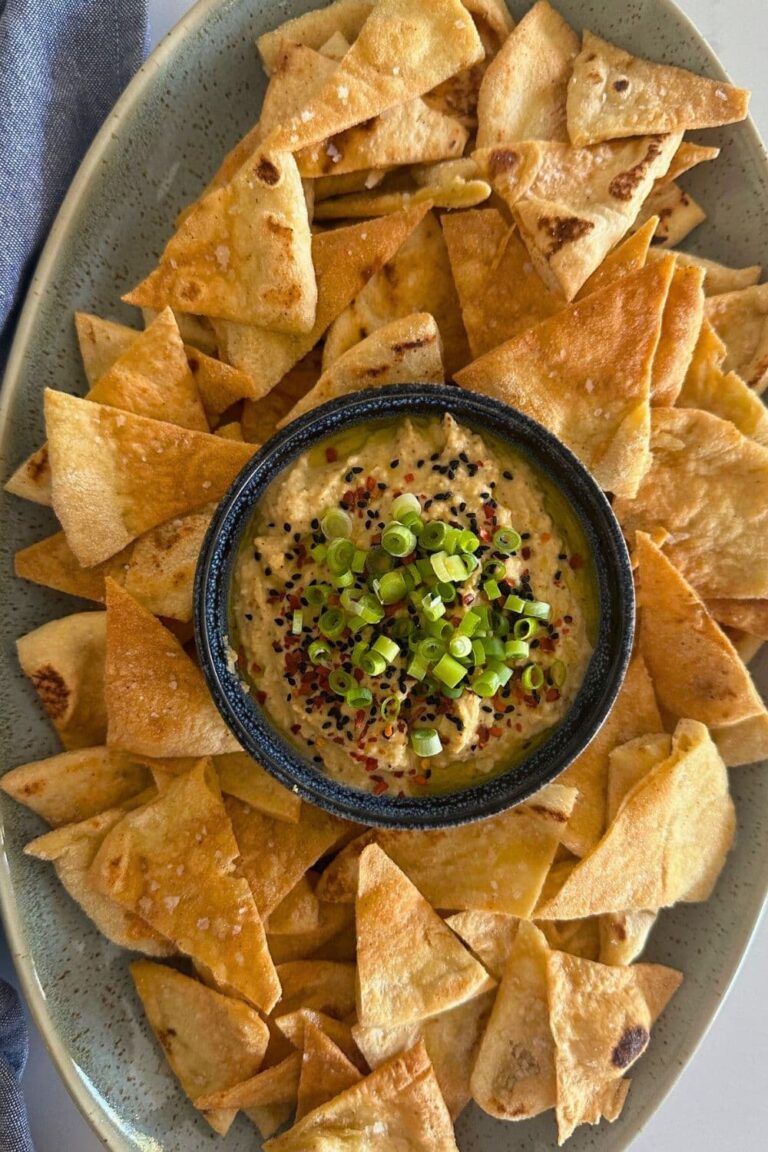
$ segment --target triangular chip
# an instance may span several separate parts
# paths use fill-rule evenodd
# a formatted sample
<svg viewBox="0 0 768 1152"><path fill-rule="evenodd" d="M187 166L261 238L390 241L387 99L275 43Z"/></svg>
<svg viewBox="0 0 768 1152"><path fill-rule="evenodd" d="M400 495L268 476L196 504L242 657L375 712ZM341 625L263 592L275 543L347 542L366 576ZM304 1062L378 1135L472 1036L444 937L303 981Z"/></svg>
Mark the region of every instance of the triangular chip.
<svg viewBox="0 0 768 1152"><path fill-rule="evenodd" d="M258 400L245 402L242 409L241 424L244 437L247 441L260 444L274 434L280 423L303 397L315 386L321 374L322 347L318 344L300 362L290 369L278 384Z"/></svg>
<svg viewBox="0 0 768 1152"><path fill-rule="evenodd" d="M764 706L746 668L722 630L709 614L704 603L671 562L644 532L636 534L637 600L640 610L639 647L652 678L656 695L663 712L676 719L686 717L713 727L734 723L762 713Z"/></svg>
<svg viewBox="0 0 768 1152"><path fill-rule="evenodd" d="M768 446L768 413L756 391L748 387L735 371L725 373L722 366L727 350L708 321L704 321L683 385L676 402L678 406L702 409L734 424L744 435L752 438L764 446Z"/></svg>
<svg viewBox="0 0 768 1152"><path fill-rule="evenodd" d="M261 148L243 164L229 183L210 192L188 214L164 250L157 268L123 299L132 304L157 308L169 305L178 310L228 320L236 323L267 325L284 332L307 332L314 325L317 296L312 260L311 239L303 190L294 158L288 152Z"/></svg>
<svg viewBox="0 0 768 1152"><path fill-rule="evenodd" d="M493 978L500 981L515 939L520 920L516 917L498 913L471 910L454 914L445 921L453 931L462 938Z"/></svg>
<svg viewBox="0 0 768 1152"><path fill-rule="evenodd" d="M678 132L727 124L742 120L747 116L749 93L719 80L713 80L676 67L655 63L636 57L585 30L581 52L575 62L568 90L568 129L571 141L580 146L623 137Z"/></svg>
<svg viewBox="0 0 768 1152"><path fill-rule="evenodd" d="M14 558L14 569L16 576L50 588L82 598L104 603L104 576L109 573L119 579L123 565L129 561L132 546L101 564L86 568L81 565L72 551L63 532L59 532L42 539L17 552Z"/></svg>
<svg viewBox="0 0 768 1152"><path fill-rule="evenodd" d="M232 986L239 994L268 1013L280 996L280 985L267 949L263 926L246 881L234 874L238 850L209 761L201 761L194 770L174 781L158 799L127 816L106 836L90 872L100 892L141 916L182 951L209 967L216 981Z"/></svg>
<svg viewBox="0 0 768 1152"><path fill-rule="evenodd" d="M128 809L128 803L121 808L108 810L77 824L63 826L27 844L24 849L26 855L52 862L59 880L65 889L103 936L120 947L158 957L166 957L175 954L175 947L157 932L140 916L128 910L101 893L96 887L90 874L91 865L108 832L122 820Z"/></svg>
<svg viewBox="0 0 768 1152"><path fill-rule="evenodd" d="M319 902L319 913L317 926L311 930L286 934L272 933L271 929L267 927L267 937L270 951L276 964L315 958L319 958L319 952L326 944L339 938L342 933L354 932L354 916L351 906L323 902ZM354 952L348 958L354 958Z"/></svg>
<svg viewBox="0 0 768 1152"><path fill-rule="evenodd" d="M702 163L714 160L720 155L720 149L716 147L709 147L691 142L683 139L677 150L667 171L659 182L659 186L677 179L681 175Z"/></svg>
<svg viewBox="0 0 768 1152"><path fill-rule="evenodd" d="M673 264L653 264L588 297L480 358L455 376L461 386L488 394L525 412L554 432L581 460L603 488L616 494L634 495L648 466L650 421L649 385Z"/></svg>
<svg viewBox="0 0 768 1152"><path fill-rule="evenodd" d="M707 317L726 346L727 352L724 367L725 371L735 370L748 385L761 393L768 382L768 283L709 298L707 305Z"/></svg>
<svg viewBox="0 0 768 1152"><path fill-rule="evenodd" d="M83 821L107 809L120 806L123 802L141 792L151 784L150 771L134 757L112 752L103 745L64 752L46 759L21 765L5 773L0 780L0 787L7 794L34 811L53 827Z"/></svg>
<svg viewBox="0 0 768 1152"><path fill-rule="evenodd" d="M262 1063L269 1036L267 1028L255 1010L241 1001L227 997L169 967L138 960L131 965L130 971L151 1027L185 1093L193 1101L199 1096L224 1089L255 1074ZM225 1135L234 1117L234 1111L204 1114L215 1131Z"/></svg>
<svg viewBox="0 0 768 1152"><path fill-rule="evenodd" d="M316 893L324 900L353 901L358 883L358 866L361 853L371 841L378 844L434 907L444 909L473 909L498 912L525 917L532 913L576 799L575 790L553 785L531 799L530 804L522 804L494 817L449 829L419 832L380 830L368 832L340 852L322 876Z"/></svg>
<svg viewBox="0 0 768 1152"><path fill-rule="evenodd" d="M676 267L670 283L663 314L659 341L652 366L651 387L651 402L655 405L669 405L674 403L681 390L699 335L704 315L703 270L694 267L680 268Z"/></svg>
<svg viewBox="0 0 768 1152"><path fill-rule="evenodd" d="M299 1083L296 1116L297 1120L333 1098L362 1079L360 1072L326 1034L308 1020L305 1025L303 1050Z"/></svg>
<svg viewBox="0 0 768 1152"><path fill-rule="evenodd" d="M249 375L226 363L207 355L190 345L185 345L189 368L196 383L207 417L214 421L224 412L239 401L255 399L255 385Z"/></svg>
<svg viewBox="0 0 768 1152"><path fill-rule="evenodd" d="M214 762L222 791L257 809L268 817L293 824L298 823L302 808L301 800L297 795L282 785L246 753L240 752L217 756Z"/></svg>
<svg viewBox="0 0 768 1152"><path fill-rule="evenodd" d="M79 348L88 385L92 387L132 345L141 336L141 332L127 326L83 312L75 312L74 316Z"/></svg>
<svg viewBox="0 0 768 1152"><path fill-rule="evenodd" d="M457 1006L490 989L494 983L486 972L445 925L403 872L374 844L367 847L361 856L356 911L359 990L358 1017L362 1026L379 1025L390 1027L428 1017Z"/></svg>
<svg viewBox="0 0 768 1152"><path fill-rule="evenodd" d="M649 220L644 226L632 232L609 252L598 267L587 280L575 298L580 299L607 286L620 277L644 268L650 251L656 224L655 220Z"/></svg>
<svg viewBox="0 0 768 1152"><path fill-rule="evenodd" d="M741 434L732 423L695 409L654 408L651 417L651 465L633 499L617 499L613 508L629 540L638 529L654 537L661 531L664 552L702 598L763 598L768 596L768 449Z"/></svg>
<svg viewBox="0 0 768 1152"><path fill-rule="evenodd" d="M94 565L114 555L137 536L163 522L221 497L253 453L252 447L82 400L46 389L45 410L53 483L53 505L73 551L82 565Z"/></svg>
<svg viewBox="0 0 768 1152"><path fill-rule="evenodd" d="M355 1043L349 1025L314 1009L300 1009L289 1013L275 1016L275 1025L287 1038L294 1047L303 1050L306 1024L312 1024L315 1029L322 1031L358 1070L365 1070L366 1063Z"/></svg>
<svg viewBox="0 0 768 1152"><path fill-rule="evenodd" d="M694 902L708 899L732 844L735 826L734 806L728 792L727 771L705 727L696 721L682 720L674 733L672 753L630 791L599 844L575 867L558 893L539 907L535 916L542 919L574 919L610 912L638 909L651 910L669 906L680 900Z"/></svg>
<svg viewBox="0 0 768 1152"><path fill-rule="evenodd" d="M580 42L576 34L546 0L538 0L512 32L486 71L479 93L477 148L489 148L524 140L569 141L566 126L566 94L573 63L579 51Z"/></svg>
<svg viewBox="0 0 768 1152"><path fill-rule="evenodd" d="M706 602L707 611L722 625L745 632L763 640L768 640L768 599L739 600L733 599L714 599Z"/></svg>
<svg viewBox="0 0 768 1152"><path fill-rule="evenodd" d="M306 960L282 963L278 969L282 992L279 1009L280 1015L287 1015L302 1010L319 1012L337 1019L347 1019L355 1012L356 984L355 964L328 961Z"/></svg>
<svg viewBox="0 0 768 1152"><path fill-rule="evenodd" d="M559 1143L563 1143L579 1124L598 1124L602 1114L612 1121L618 1116L626 1096L628 1081L622 1079L624 1073L647 1048L651 1027L683 981L682 973L660 965L641 964L626 968L615 968L556 952L550 952L546 959L551 1028L555 1043L555 1063L557 1082L557 1111Z"/></svg>
<svg viewBox="0 0 768 1152"><path fill-rule="evenodd" d="M241 856L241 872L248 880L260 913L265 917L272 912L313 864L342 840L354 827L312 805L302 804L298 822L292 823L274 819L231 797L226 803ZM264 844L271 846L269 852L264 851Z"/></svg>
<svg viewBox="0 0 768 1152"><path fill-rule="evenodd" d="M268 1067L249 1078L224 1089L210 1093L199 1094L195 1102L196 1106L204 1110L232 1110L292 1105L296 1101L301 1067L301 1055L292 1053L281 1061Z"/></svg>
<svg viewBox="0 0 768 1152"><path fill-rule="evenodd" d="M574 148L565 143L523 142L473 153L479 167L511 210L537 271L550 289L571 301L608 253L630 228L654 183L666 171L680 141L679 135L617 141L591 148Z"/></svg>
<svg viewBox="0 0 768 1152"><path fill-rule="evenodd" d="M396 1148L416 1152L458 1152L450 1117L424 1046L419 1044L404 1053L393 1057L361 1081L304 1117L285 1133L265 1144L265 1152L328 1152L339 1147L340 1132L346 1149L370 1152L390 1152Z"/></svg>
<svg viewBox="0 0 768 1152"><path fill-rule="evenodd" d="M731 268L695 254L670 249L670 254L674 254L679 267L699 267L705 272L704 289L706 296L731 293L758 284L762 271L760 264L741 268ZM658 248L651 251L651 258L663 258L664 251Z"/></svg>
<svg viewBox="0 0 768 1152"><path fill-rule="evenodd" d="M315 326L304 335L291 335L264 328L216 321L215 326L222 357L251 376L255 384L257 396L264 396L314 346L329 326L360 292L368 281L396 252L422 219L428 208L427 203L384 218L315 235L311 244L318 289L318 300Z"/></svg>
<svg viewBox="0 0 768 1152"><path fill-rule="evenodd" d="M48 445L44 444L19 465L4 485L5 490L18 497L46 506L51 506L52 500L50 463Z"/></svg>
<svg viewBox="0 0 768 1152"><path fill-rule="evenodd" d="M111 747L159 757L214 755L239 750L239 745L223 721L209 694L200 670L169 630L114 581L108 579L106 589L107 606L105 691L108 719L108 742Z"/></svg>
<svg viewBox="0 0 768 1152"><path fill-rule="evenodd" d="M655 242L661 247L669 248L680 243L687 235L706 219L706 213L699 203L675 181L663 182L658 180L656 185L644 201L633 226L637 228L645 225L650 218L655 217L657 221L654 237Z"/></svg>
<svg viewBox="0 0 768 1152"><path fill-rule="evenodd" d="M355 40L374 6L374 0L334 0L328 5L308 12L282 24L258 38L257 47L268 75L274 72L281 52L286 43L305 44L319 51L335 34L342 35L349 45Z"/></svg>
<svg viewBox="0 0 768 1152"><path fill-rule="evenodd" d="M274 131L268 143L276 150L288 149L294 152L320 142L427 92L459 71L483 59L485 51L472 21L460 0L379 0L363 26L358 37L333 74L301 111Z"/></svg>
<svg viewBox="0 0 768 1152"><path fill-rule="evenodd" d="M65 748L74 750L105 743L107 716L104 694L104 674L106 619L104 612L85 612L72 614L50 622L19 638L16 645L20 665L36 691L46 714L54 726Z"/></svg>
<svg viewBox="0 0 768 1152"><path fill-rule="evenodd" d="M738 723L713 730L712 736L723 759L728 767L735 767L768 759L768 716L761 714Z"/></svg>
<svg viewBox="0 0 768 1152"><path fill-rule="evenodd" d="M316 206L314 217L315 221L380 216L401 210L405 206L411 206L429 201L433 207L454 210L472 208L488 199L491 194L490 185L476 177L476 173L470 177L458 171L437 183L427 183L421 186L409 182L407 187L400 187L404 179L398 178L398 188L384 188L380 191L366 191L325 200ZM413 167L409 173L409 178L414 175Z"/></svg>
<svg viewBox="0 0 768 1152"><path fill-rule="evenodd" d="M317 383L279 422L280 428L309 411L336 398L383 385L409 383L436 384L445 382L445 371L442 364L440 334L433 318L425 313L419 313L389 322L340 356L320 378Z"/></svg>

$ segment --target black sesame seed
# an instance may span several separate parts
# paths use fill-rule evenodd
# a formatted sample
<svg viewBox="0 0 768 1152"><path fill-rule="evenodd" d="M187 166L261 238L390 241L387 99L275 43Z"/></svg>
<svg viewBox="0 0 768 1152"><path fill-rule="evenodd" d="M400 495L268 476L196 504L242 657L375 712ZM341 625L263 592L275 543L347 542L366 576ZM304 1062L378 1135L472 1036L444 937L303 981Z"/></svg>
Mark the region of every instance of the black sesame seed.
<svg viewBox="0 0 768 1152"><path fill-rule="evenodd" d="M395 459L391 460L389 465L390 469L396 469L399 465L400 462L398 457Z"/></svg>

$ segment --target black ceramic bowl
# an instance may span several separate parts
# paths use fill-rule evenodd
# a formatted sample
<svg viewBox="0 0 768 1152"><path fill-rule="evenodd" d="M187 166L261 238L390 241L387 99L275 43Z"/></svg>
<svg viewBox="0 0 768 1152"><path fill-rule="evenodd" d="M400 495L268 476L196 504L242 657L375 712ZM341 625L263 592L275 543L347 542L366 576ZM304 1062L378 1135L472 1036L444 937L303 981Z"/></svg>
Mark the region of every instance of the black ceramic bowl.
<svg viewBox="0 0 768 1152"><path fill-rule="evenodd" d="M204 674L216 705L242 747L284 785L329 812L365 824L415 829L447 827L493 815L522 801L556 778L593 739L607 716L623 680L632 647L635 612L631 568L620 528L602 491L576 457L546 429L518 411L482 395L455 388L403 385L372 390L333 401L308 413L269 439L242 471L215 514L202 549L195 581L195 636ZM409 416L442 416L446 411L462 423L505 441L555 484L569 502L593 555L599 615L594 651L579 692L562 722L524 759L502 774L453 793L424 797L376 796L341 784L328 777L291 743L249 693L242 692L237 675L227 667L228 609L233 568L242 536L263 493L279 473L316 443L353 426Z"/></svg>

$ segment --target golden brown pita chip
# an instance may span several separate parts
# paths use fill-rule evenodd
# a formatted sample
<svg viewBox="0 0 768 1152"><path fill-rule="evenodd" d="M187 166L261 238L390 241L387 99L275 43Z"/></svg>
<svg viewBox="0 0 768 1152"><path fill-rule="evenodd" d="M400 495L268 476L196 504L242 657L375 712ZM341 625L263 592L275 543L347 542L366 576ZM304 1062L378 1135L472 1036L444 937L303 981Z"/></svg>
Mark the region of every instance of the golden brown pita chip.
<svg viewBox="0 0 768 1152"><path fill-rule="evenodd" d="M209 420L214 421L224 412L239 401L255 399L255 386L250 376L234 367L219 360L207 355L190 345L186 345L185 350L189 367L198 389L204 408Z"/></svg>
<svg viewBox="0 0 768 1152"><path fill-rule="evenodd" d="M334 361L317 383L280 421L278 426L283 427L305 413L340 396L350 395L365 389L405 383L439 384L445 381L445 371L442 364L440 334L434 319L426 313L417 313L385 324Z"/></svg>
<svg viewBox="0 0 768 1152"><path fill-rule="evenodd" d="M712 727L735 723L762 713L764 706L746 668L722 630L709 614L704 603L671 562L644 532L636 533L637 600L640 610L639 647L652 678L656 695L663 712L674 718L687 717Z"/></svg>
<svg viewBox="0 0 768 1152"><path fill-rule="evenodd" d="M17 497L50 507L52 502L50 464L48 447L46 443L19 465L4 485L5 490Z"/></svg>
<svg viewBox="0 0 768 1152"><path fill-rule="evenodd" d="M613 507L629 539L638 530L653 536L658 532L667 533L662 550L702 598L762 598L768 596L768 450L742 435L731 423L695 409L657 408L651 414L651 464L634 499L617 499Z"/></svg>
<svg viewBox="0 0 768 1152"><path fill-rule="evenodd" d="M376 842L435 908L484 910L526 917L532 912L576 799L575 790L554 785L533 797L530 802L482 821L439 831L416 832L381 830L367 832L338 854L322 876L316 893L323 899L345 902L353 900L357 889L359 856L369 843Z"/></svg>
<svg viewBox="0 0 768 1152"><path fill-rule="evenodd" d="M735 825L734 807L728 792L727 771L705 727L696 721L682 720L676 728L671 756L659 764L630 791L600 842L574 869L557 895L538 907L536 917L543 919L574 919L610 912L659 909L681 901L696 902L708 899L732 843Z"/></svg>
<svg viewBox="0 0 768 1152"><path fill-rule="evenodd" d="M725 371L734 370L751 387L762 393L768 381L768 283L712 297L707 301L707 318L725 344L727 351L724 367Z"/></svg>
<svg viewBox="0 0 768 1152"><path fill-rule="evenodd" d="M457 383L466 388L491 395L523 411L549 428L577 455L605 490L631 495L636 491L649 463L648 443L650 428L649 388L653 361L661 330L662 316L673 268L672 261L667 265L653 264L582 300L480 358L455 376Z"/></svg>
<svg viewBox="0 0 768 1152"><path fill-rule="evenodd" d="M290 823L270 817L233 798L227 798L226 805L234 830L241 856L241 872L247 878L261 915L267 917L290 892L308 869L342 840L353 826L312 805L302 804L298 821ZM266 843L270 852L263 851Z"/></svg>
<svg viewBox="0 0 768 1152"><path fill-rule="evenodd" d="M704 410L732 423L745 435L768 447L768 414L756 391L747 386L736 372L724 372L722 366L726 350L709 323L705 320L682 388L676 402L678 406Z"/></svg>
<svg viewBox="0 0 768 1152"><path fill-rule="evenodd" d="M284 150L259 148L226 185L213 190L194 206L165 248L157 268L124 298L129 303L156 308L170 305L176 309L245 324L267 325L286 332L308 332L314 323L317 298L306 204L295 160Z"/></svg>
<svg viewBox="0 0 768 1152"><path fill-rule="evenodd" d="M350 46L350 42L345 38L341 31L337 30L329 38L319 49L320 53L330 59L337 61L341 60L348 50Z"/></svg>
<svg viewBox="0 0 768 1152"><path fill-rule="evenodd" d="M174 313L177 324L184 343L212 357L216 356L217 352L216 341L210 322L207 317L177 311ZM159 310L148 308L141 308L145 326L148 326L157 315Z"/></svg>
<svg viewBox="0 0 768 1152"><path fill-rule="evenodd" d="M309 334L291 335L263 328L216 321L214 326L219 340L222 357L250 375L254 381L258 396L264 396L314 346L329 326L361 291L369 280L396 252L422 219L429 205L419 205L382 219L318 234L313 237L312 252L318 287L318 301L315 325Z"/></svg>
<svg viewBox="0 0 768 1152"><path fill-rule="evenodd" d="M311 1020L307 1020L304 1029L304 1041L297 1097L296 1119L300 1120L303 1116L324 1104L362 1079L359 1071L325 1033L314 1025Z"/></svg>
<svg viewBox="0 0 768 1152"><path fill-rule="evenodd" d="M538 926L552 949L590 960L598 960L600 953L600 917L588 917L583 919L563 921L541 921Z"/></svg>
<svg viewBox="0 0 768 1152"><path fill-rule="evenodd" d="M289 934L273 934L268 929L268 944L275 963L280 964L287 962L320 958L320 952L327 943L336 939L343 933L350 932L354 934L354 916L351 906L320 902L318 926L308 931ZM346 954L343 958L348 959L350 954ZM342 959L340 955L332 959ZM353 950L351 958L355 958Z"/></svg>
<svg viewBox="0 0 768 1152"><path fill-rule="evenodd" d="M749 93L721 81L705 78L685 70L640 59L585 30L583 37L582 50L575 62L568 90L568 132L574 145L592 144L621 137L679 132L742 121L747 115Z"/></svg>
<svg viewBox="0 0 768 1152"><path fill-rule="evenodd" d="M304 1034L306 1025L310 1023L317 1029L323 1032L344 1054L351 1063L360 1070L366 1070L366 1063L355 1043L350 1026L320 1011L309 1009L300 1009L287 1014L275 1016L275 1025L283 1033L293 1046L301 1050L304 1046Z"/></svg>
<svg viewBox="0 0 768 1152"><path fill-rule="evenodd" d="M226 997L171 968L145 961L131 963L130 971L151 1027L186 1095L193 1101L198 1097L225 1089L255 1074L261 1065L268 1042L268 1030L256 1011L241 1001ZM224 1136L236 1116L233 1111L203 1113L214 1130Z"/></svg>
<svg viewBox="0 0 768 1152"><path fill-rule="evenodd" d="M264 97L259 120L259 135L262 140L273 130L304 108L323 83L335 71L336 63L308 45L285 40L282 45ZM253 131L244 140L253 139Z"/></svg>
<svg viewBox="0 0 768 1152"><path fill-rule="evenodd" d="M215 755L239 750L239 746L218 712L207 690L201 671L166 627L113 581L108 579L106 594L107 609L105 690L108 721L108 742L110 747L160 757Z"/></svg>
<svg viewBox="0 0 768 1152"><path fill-rule="evenodd" d="M348 43L353 43L374 6L374 0L334 0L334 2L322 8L312 10L294 19L288 21L258 38L257 47L268 75L273 72L285 43L305 44L317 50L324 46L329 39L337 33L341 34Z"/></svg>
<svg viewBox="0 0 768 1152"><path fill-rule="evenodd" d="M14 559L14 571L17 576L47 587L86 599L103 602L105 574L119 575L122 564L128 562L132 546L101 564L85 569L77 559L68 544L64 532L59 532L34 543L16 553Z"/></svg>
<svg viewBox="0 0 768 1152"><path fill-rule="evenodd" d="M546 959L551 1028L555 1043L555 1062L557 1081L557 1111L559 1144L563 1144L579 1124L598 1124L602 1114L612 1122L621 1111L629 1084L622 1075L648 1047L650 1029L682 982L682 973L660 965L641 964L626 968L613 968L556 952L550 952Z"/></svg>
<svg viewBox="0 0 768 1152"><path fill-rule="evenodd" d="M585 283L575 298L578 300L613 283L619 277L644 268L648 257L656 225L652 218L643 226L632 232L611 250Z"/></svg>
<svg viewBox="0 0 768 1152"><path fill-rule="evenodd" d="M358 1083L307 1115L285 1133L265 1145L265 1152L331 1152L339 1146L339 1133L343 1133L344 1147L349 1152L390 1152L394 1148L417 1152L458 1152L450 1117L424 1046L419 1044L402 1054L395 1056Z"/></svg>
<svg viewBox="0 0 768 1152"><path fill-rule="evenodd" d="M660 186L671 181L676 180L682 175L702 163L716 160L720 153L720 149L716 147L710 147L683 140L679 146L672 160L669 168L659 182Z"/></svg>
<svg viewBox="0 0 768 1152"><path fill-rule="evenodd" d="M703 270L694 267L682 268L675 267L664 308L658 346L653 361L651 380L651 402L655 405L669 405L674 404L681 390L698 339L704 315Z"/></svg>
<svg viewBox="0 0 768 1152"><path fill-rule="evenodd" d="M706 296L725 294L757 284L763 271L759 264L743 268L731 268L700 256L669 248L670 255L674 253L678 267L688 267L693 266L702 268L705 272L704 289ZM664 250L657 248L651 250L651 258L663 258Z"/></svg>
<svg viewBox="0 0 768 1152"><path fill-rule="evenodd" d="M336 198L343 198L355 193L360 193L371 190L377 187L387 175L387 170L361 171L338 176L332 174L326 177L320 177L313 181L313 188L315 203L314 207L313 220L322 219L316 214L325 200Z"/></svg>
<svg viewBox="0 0 768 1152"><path fill-rule="evenodd" d="M88 748L105 742L107 715L104 694L104 673L106 618L104 612L85 612L70 615L50 622L19 638L16 645L20 666L37 693L43 708L66 749Z"/></svg>
<svg viewBox="0 0 768 1152"><path fill-rule="evenodd" d="M141 917L125 909L98 891L90 875L91 865L107 833L122 820L131 803L136 804L142 797L137 797L120 808L107 811L74 825L65 825L27 844L24 849L25 854L52 862L58 878L67 892L103 935L118 946L153 956L165 957L175 954L175 947L157 932Z"/></svg>
<svg viewBox="0 0 768 1152"><path fill-rule="evenodd" d="M355 964L326 961L305 960L284 963L279 966L278 973L282 989L279 1011L281 1017L302 1010L319 1012L337 1019L347 1019L355 1013L356 981Z"/></svg>
<svg viewBox="0 0 768 1152"><path fill-rule="evenodd" d="M90 872L100 892L146 919L152 926L186 953L209 967L215 980L231 985L239 994L268 1013L280 997L280 984L268 952L262 923L246 881L233 873L238 851L210 762L203 760L190 772L174 781L158 799L125 817L105 838Z"/></svg>
<svg viewBox="0 0 768 1152"><path fill-rule="evenodd" d="M738 723L713 730L712 737L726 765L732 767L749 764L768 759L768 716L761 714Z"/></svg>
<svg viewBox="0 0 768 1152"><path fill-rule="evenodd" d="M252 454L252 447L79 399L46 389L45 408L53 482L53 505L79 563L90 566L109 558L142 533L168 520L221 497Z"/></svg>
<svg viewBox="0 0 768 1152"><path fill-rule="evenodd" d="M85 820L107 809L120 806L124 801L146 789L151 783L150 771L133 757L111 751L103 746L68 751L42 760L21 765L6 772L0 780L0 788L14 799L30 808L53 827Z"/></svg>
<svg viewBox="0 0 768 1152"><path fill-rule="evenodd" d="M555 1106L554 1047L549 1022L546 975L546 961L549 948L543 935L533 924L522 921L510 952L488 1025L471 1076L472 1096L484 1111L501 1119L514 1120L530 1118Z"/></svg>
<svg viewBox="0 0 768 1152"><path fill-rule="evenodd" d="M286 1104L291 1105L296 1101L302 1061L300 1054L292 1053L280 1062L260 1072L248 1079L219 1091L199 1095L195 1101L195 1106L203 1110L251 1108Z"/></svg>
<svg viewBox="0 0 768 1152"><path fill-rule="evenodd" d="M477 148L489 148L524 140L569 141L566 126L566 91L574 60L579 52L579 37L545 0L540 0L526 14L510 35L485 73L478 98Z"/></svg>
<svg viewBox="0 0 768 1152"><path fill-rule="evenodd" d="M644 202L636 218L634 227L641 227L652 217L658 218L654 239L660 247L669 248L679 243L702 222L706 219L706 213L693 197L675 182L665 182L659 181Z"/></svg>
<svg viewBox="0 0 768 1152"><path fill-rule="evenodd" d="M757 638L768 641L768 599L743 600L727 599L713 599L706 602L707 611L722 625L748 633Z"/></svg>
<svg viewBox="0 0 768 1152"><path fill-rule="evenodd" d="M74 316L78 343L88 384L92 387L132 345L142 333L132 328L83 312L75 312Z"/></svg>
<svg viewBox="0 0 768 1152"><path fill-rule="evenodd" d="M246 753L237 752L216 756L214 764L222 791L257 809L267 816L293 824L298 823L302 806L300 798L282 785Z"/></svg>
<svg viewBox="0 0 768 1152"><path fill-rule="evenodd" d="M459 71L483 59L485 51L472 21L460 0L443 0L437 5L428 0L378 0L352 46L332 75L301 111L274 131L269 142L274 150L288 149L294 152L322 141L422 95Z"/></svg>
<svg viewBox="0 0 768 1152"><path fill-rule="evenodd" d="M449 376L471 359L441 228L433 214L429 213L384 268L371 279L346 310L340 315L328 332L323 355L323 367L326 371L342 354L372 332L393 320L419 312L426 312L434 317L441 335L446 372Z"/></svg>
<svg viewBox="0 0 768 1152"><path fill-rule="evenodd" d="M480 170L509 207L539 275L552 291L571 301L613 247L633 224L655 180L665 173L680 141L680 136L643 137L630 141L616 141L590 148L574 148L565 143L526 141L474 152Z"/></svg>
<svg viewBox="0 0 768 1152"><path fill-rule="evenodd" d="M281 381L268 393L257 400L244 402L241 423L245 440L254 443L263 443L271 436L293 408L315 386L321 375L322 348L318 344L301 361L288 371Z"/></svg>
<svg viewBox="0 0 768 1152"><path fill-rule="evenodd" d="M404 207L430 202L431 207L454 210L472 208L486 200L491 194L490 184L476 178L468 178L458 173L440 184L429 184L419 187L415 185L405 189L364 192L323 201L316 207L314 220L331 220L383 216L400 210Z"/></svg>
<svg viewBox="0 0 768 1152"><path fill-rule="evenodd" d="M519 922L519 918L501 913L486 912L477 910L469 910L447 917L446 924L464 941L494 979L500 981L515 939Z"/></svg>
<svg viewBox="0 0 768 1152"><path fill-rule="evenodd" d="M492 988L494 983L483 968L443 923L425 899L393 861L376 844L365 847L360 859L356 909L358 976L358 1019L364 1027L375 1025L390 1027L423 1019L457 1006Z"/></svg>

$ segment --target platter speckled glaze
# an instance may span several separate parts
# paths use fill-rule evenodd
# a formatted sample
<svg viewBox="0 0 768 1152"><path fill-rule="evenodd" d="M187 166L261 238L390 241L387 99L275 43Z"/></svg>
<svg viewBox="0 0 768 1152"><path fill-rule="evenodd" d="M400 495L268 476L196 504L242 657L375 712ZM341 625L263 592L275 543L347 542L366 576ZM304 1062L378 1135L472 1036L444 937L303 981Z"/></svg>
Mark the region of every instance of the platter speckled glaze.
<svg viewBox="0 0 768 1152"><path fill-rule="evenodd" d="M97 137L68 195L44 251L21 318L2 393L2 477L42 441L42 388L86 391L71 318L74 308L135 324L135 312L119 303L119 295L138 280L162 245L177 209L197 194L220 157L257 118L264 82L253 44L254 37L318 3L313 0L201 0L140 71ZM70 1091L108 1148L120 1152L242 1152L259 1146L255 1129L241 1116L225 1139L217 1138L182 1095L152 1038L128 977L126 954L102 939L60 888L49 865L22 856L23 844L44 830L40 820L2 795L0 881L5 926L27 1000ZM579 1130L568 1147L574 1152L625 1150L670 1089L712 1021L741 962L760 913L768 875L768 772L757 764L731 773L739 823L738 841L710 902L663 912L647 949L647 958L684 969L686 982L656 1027L648 1055L632 1070L633 1087L625 1110L617 1124ZM12 579L12 553L53 529L50 512L0 493L0 740L1 770L57 751L56 742L15 662L15 637L58 615L78 609L76 601ZM686 246L730 265L768 264L768 161L750 122L704 134L708 142L723 146L720 160L686 177L686 184L710 215ZM585 26L639 54L724 78L715 58L688 20L666 0L556 0L557 7L577 29ZM469 1108L457 1125L462 1152L532 1152L557 1146L552 1114L522 1125L504 1125ZM758 684L768 693L768 652L753 667ZM509 0L517 18L530 6L522 0Z"/></svg>

